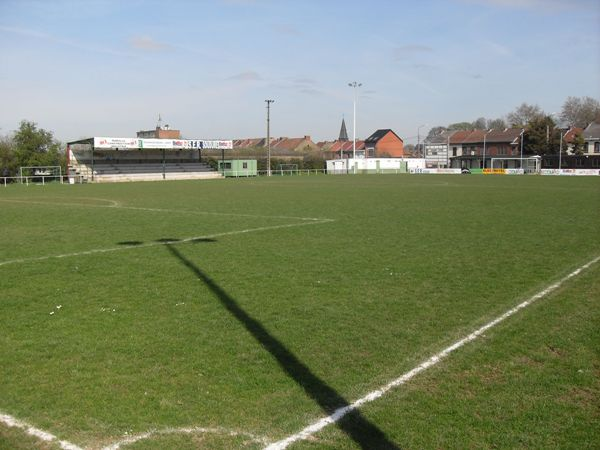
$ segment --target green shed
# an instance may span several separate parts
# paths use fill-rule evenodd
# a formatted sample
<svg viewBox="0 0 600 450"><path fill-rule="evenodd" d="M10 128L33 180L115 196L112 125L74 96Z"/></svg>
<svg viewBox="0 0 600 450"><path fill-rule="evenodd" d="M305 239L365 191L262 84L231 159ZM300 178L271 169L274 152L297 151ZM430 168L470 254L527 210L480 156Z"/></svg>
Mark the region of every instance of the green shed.
<svg viewBox="0 0 600 450"><path fill-rule="evenodd" d="M226 177L242 177L257 176L257 160L218 160L218 171Z"/></svg>

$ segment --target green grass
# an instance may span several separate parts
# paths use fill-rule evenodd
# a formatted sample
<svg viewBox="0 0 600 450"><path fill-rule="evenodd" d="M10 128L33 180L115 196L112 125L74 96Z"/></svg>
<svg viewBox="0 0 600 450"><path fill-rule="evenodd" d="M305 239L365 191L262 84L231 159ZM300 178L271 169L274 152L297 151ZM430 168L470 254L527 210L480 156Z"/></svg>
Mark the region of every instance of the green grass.
<svg viewBox="0 0 600 450"><path fill-rule="evenodd" d="M599 255L600 183L597 178L426 176L335 176L75 186L12 186L1 189L0 301L0 410L83 447L97 448L152 429L202 427L237 431L274 441L296 432L345 401L351 402L410 369L449 344ZM361 414L295 447L358 447L361 433L374 447L378 431L401 448L567 447L590 448L598 441L598 268L594 268L556 293L498 327L485 339L463 348L443 363L363 410ZM261 447L245 435L207 434L159 434L126 448L202 448ZM0 426L0 446L22 448L31 438L10 428ZM556 405L565 390L589 399L589 404ZM545 345L564 350L562 358L543 357ZM572 371L578 364L587 376L582 382ZM102 249L119 249L107 252L82 253ZM203 237L193 242L172 241Z"/></svg>

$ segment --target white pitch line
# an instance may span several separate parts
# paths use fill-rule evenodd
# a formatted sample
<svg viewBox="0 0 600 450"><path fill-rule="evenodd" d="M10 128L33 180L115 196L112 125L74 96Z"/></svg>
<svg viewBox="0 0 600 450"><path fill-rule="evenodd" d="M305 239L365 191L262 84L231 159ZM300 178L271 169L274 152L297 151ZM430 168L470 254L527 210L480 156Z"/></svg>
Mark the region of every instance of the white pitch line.
<svg viewBox="0 0 600 450"><path fill-rule="evenodd" d="M4 199L0 199L0 201L14 203L49 205L54 205L72 207L109 208L107 209L121 209L138 211L159 212L198 215L205 215L254 218L275 219L297 220L310 221L318 221L325 220L321 218L307 217L283 216L260 215L254 214L228 213L186 210L168 209L128 206L125 206L113 200L97 198L86 198L88 199L109 202L111 204L97 204L66 202L48 202L28 200Z"/></svg>
<svg viewBox="0 0 600 450"><path fill-rule="evenodd" d="M103 253L115 252L120 251L166 245L173 245L192 242L197 240L214 238L256 232L312 225L333 222L333 219L320 219L313 221L308 221L297 223L259 227L205 235L164 242L153 242L137 245L127 245L118 247L114 247L95 249L77 252L28 258L24 258L4 261L0 261L0 266L23 263L44 261L51 259L57 259Z"/></svg>
<svg viewBox="0 0 600 450"><path fill-rule="evenodd" d="M128 436L117 442L102 448L102 450L118 450L123 446L129 445L143 440L151 438L155 435L178 434L212 434L225 435L233 437L244 437L249 439L253 442L264 444L268 441L266 438L256 436L250 433L243 432L221 428L189 427L185 427L181 428L168 428L160 430L153 430L140 434Z"/></svg>
<svg viewBox="0 0 600 450"><path fill-rule="evenodd" d="M14 427L22 429L28 434L46 442L52 442L57 441L58 445L64 450L84 450L80 447L65 440L59 440L59 438L48 432L35 427L10 415L0 412L0 422L10 427Z"/></svg>
<svg viewBox="0 0 600 450"><path fill-rule="evenodd" d="M485 332L516 313L561 287L565 282L575 277L588 268L600 261L600 255L534 295L525 301L510 309L465 337L457 341L431 357L418 366L400 376L379 389L371 392L347 406L337 409L330 415L317 421L295 434L267 446L264 450L279 450L287 448L293 442L306 439L329 425L337 422L349 413L368 403L378 399L392 389L406 383L420 373L437 364L451 353L479 337Z"/></svg>

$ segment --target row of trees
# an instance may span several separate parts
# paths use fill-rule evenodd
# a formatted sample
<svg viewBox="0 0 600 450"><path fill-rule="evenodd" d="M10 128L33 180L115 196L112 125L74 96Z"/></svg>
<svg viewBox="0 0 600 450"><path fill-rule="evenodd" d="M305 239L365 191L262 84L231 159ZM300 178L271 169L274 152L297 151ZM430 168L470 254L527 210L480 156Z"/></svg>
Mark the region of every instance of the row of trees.
<svg viewBox="0 0 600 450"><path fill-rule="evenodd" d="M53 133L37 127L37 124L31 121L23 120L20 124L19 129L11 135L0 137L0 176L14 176L18 173L19 167L30 166L62 166L64 174L66 167L66 158L61 143L54 138Z"/></svg>
<svg viewBox="0 0 600 450"><path fill-rule="evenodd" d="M559 152L560 146L560 137L565 128L572 127L584 128L593 121L600 121L600 101L589 97L568 97L564 103L560 114L549 114L543 111L538 105L522 104L506 115L506 118L488 119L481 117L472 122L461 122L450 124L446 127L442 126L433 127L430 131L428 137L434 137L445 131L467 130L502 129L510 127L515 128L525 128L524 151L529 154L555 154ZM583 136L578 132L571 144L575 154L583 153L584 143Z"/></svg>

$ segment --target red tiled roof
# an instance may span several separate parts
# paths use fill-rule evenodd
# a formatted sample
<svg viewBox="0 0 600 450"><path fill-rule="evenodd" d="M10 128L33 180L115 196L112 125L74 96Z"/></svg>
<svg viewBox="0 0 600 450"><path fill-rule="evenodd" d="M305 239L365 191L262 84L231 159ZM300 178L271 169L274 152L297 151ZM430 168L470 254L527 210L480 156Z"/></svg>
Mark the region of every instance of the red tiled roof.
<svg viewBox="0 0 600 450"><path fill-rule="evenodd" d="M564 141L570 143L574 141L576 135L578 134L582 134L583 130L584 129L576 127L572 127L564 134L563 139Z"/></svg>
<svg viewBox="0 0 600 450"><path fill-rule="evenodd" d="M332 145L329 151L336 153L339 153L341 147L343 152L353 152L353 141L335 141ZM356 150L365 150L365 142L361 140L356 140Z"/></svg>
<svg viewBox="0 0 600 450"><path fill-rule="evenodd" d="M491 143L506 143L513 144L517 141L523 130L519 128L508 128L510 129L498 130L473 130L469 131L465 130L456 131L450 138L450 144L474 144L483 143L485 135L485 141Z"/></svg>
<svg viewBox="0 0 600 450"><path fill-rule="evenodd" d="M510 128L503 130L493 130L489 131L486 135L486 142L493 143L516 143L523 130L520 128Z"/></svg>
<svg viewBox="0 0 600 450"><path fill-rule="evenodd" d="M280 138L275 141L271 143L271 148L279 150L295 150L304 145L309 145L313 142L307 141L304 137L302 138Z"/></svg>
<svg viewBox="0 0 600 450"><path fill-rule="evenodd" d="M463 141L471 132L470 130L458 130L460 131L455 131L450 137L450 144L461 144Z"/></svg>
<svg viewBox="0 0 600 450"><path fill-rule="evenodd" d="M484 130L473 130L463 139L462 143L465 144L476 143L483 142L483 138L486 131Z"/></svg>

